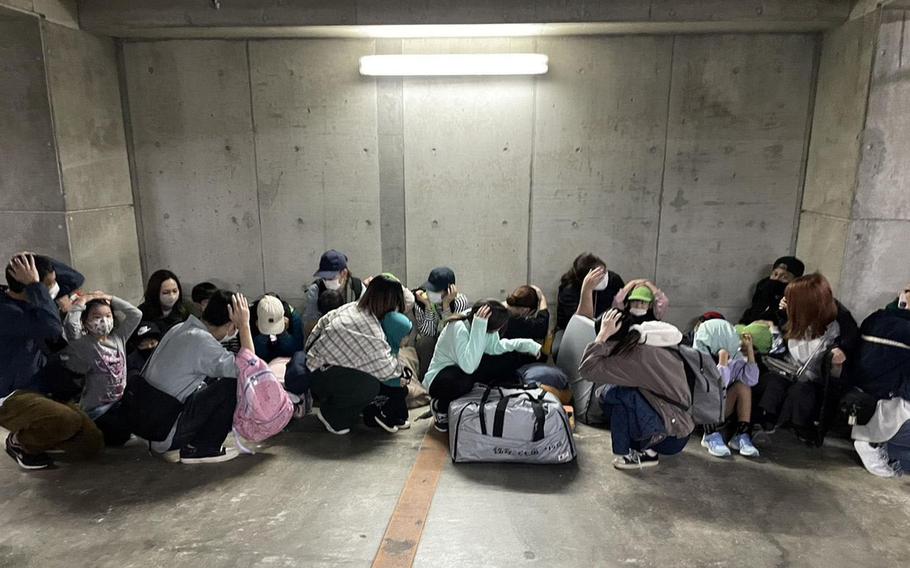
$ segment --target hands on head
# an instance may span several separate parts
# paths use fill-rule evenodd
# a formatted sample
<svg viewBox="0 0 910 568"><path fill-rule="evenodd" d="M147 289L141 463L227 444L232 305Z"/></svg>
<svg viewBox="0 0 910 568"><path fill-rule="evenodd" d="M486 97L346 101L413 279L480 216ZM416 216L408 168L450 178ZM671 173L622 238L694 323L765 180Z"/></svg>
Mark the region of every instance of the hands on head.
<svg viewBox="0 0 910 568"><path fill-rule="evenodd" d="M623 313L615 308L605 312L601 319L601 327L595 341L598 343L604 343L611 337L617 333L621 326L623 317Z"/></svg>
<svg viewBox="0 0 910 568"><path fill-rule="evenodd" d="M20 252L13 256L9 263L13 278L20 283L26 286L40 282L39 273L35 261L34 254L27 252Z"/></svg>

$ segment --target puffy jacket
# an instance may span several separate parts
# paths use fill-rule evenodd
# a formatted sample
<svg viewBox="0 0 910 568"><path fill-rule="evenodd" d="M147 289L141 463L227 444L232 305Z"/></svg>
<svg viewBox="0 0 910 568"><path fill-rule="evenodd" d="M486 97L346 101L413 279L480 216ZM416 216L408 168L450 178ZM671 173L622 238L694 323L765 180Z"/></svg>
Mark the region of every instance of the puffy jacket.
<svg viewBox="0 0 910 568"><path fill-rule="evenodd" d="M863 340L850 368L850 377L859 388L880 400L898 396L910 400L910 350ZM910 310L886 308L875 312L865 319L860 329L861 335L877 337L910 345Z"/></svg>

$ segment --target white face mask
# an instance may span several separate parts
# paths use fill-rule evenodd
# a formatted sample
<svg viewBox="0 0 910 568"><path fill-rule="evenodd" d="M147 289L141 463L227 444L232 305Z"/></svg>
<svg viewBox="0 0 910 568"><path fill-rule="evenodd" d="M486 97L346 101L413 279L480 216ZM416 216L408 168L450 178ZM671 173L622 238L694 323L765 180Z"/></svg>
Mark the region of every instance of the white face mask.
<svg viewBox="0 0 910 568"><path fill-rule="evenodd" d="M429 292L428 290L427 294L429 301L434 304L442 303L443 294L439 292Z"/></svg>
<svg viewBox="0 0 910 568"><path fill-rule="evenodd" d="M341 288L341 282L339 278L331 280L324 280L324 283L327 290L337 290Z"/></svg>
<svg viewBox="0 0 910 568"><path fill-rule="evenodd" d="M52 299L56 299L57 295L60 293L60 289L59 285L55 282L49 289L49 294Z"/></svg>
<svg viewBox="0 0 910 568"><path fill-rule="evenodd" d="M225 336L220 342L221 344L227 343L231 341L238 336L239 332L236 328L231 334Z"/></svg>
<svg viewBox="0 0 910 568"><path fill-rule="evenodd" d="M89 319L86 323L86 327L89 333L94 336L97 337L107 336L113 330L114 324L113 318L105 316Z"/></svg>
<svg viewBox="0 0 910 568"><path fill-rule="evenodd" d="M630 312L631 315L639 317L642 316L646 315L648 310L644 308L630 308L629 312Z"/></svg>
<svg viewBox="0 0 910 568"><path fill-rule="evenodd" d="M898 308L907 310L910 309L910 293L902 293L899 297L898 304Z"/></svg>
<svg viewBox="0 0 910 568"><path fill-rule="evenodd" d="M594 288L595 291L602 291L606 289L608 285L609 281L609 276L607 273L603 278L601 282L596 286Z"/></svg>
<svg viewBox="0 0 910 568"><path fill-rule="evenodd" d="M161 294L159 298L160 303L163 309L170 310L177 302L179 298L179 294Z"/></svg>

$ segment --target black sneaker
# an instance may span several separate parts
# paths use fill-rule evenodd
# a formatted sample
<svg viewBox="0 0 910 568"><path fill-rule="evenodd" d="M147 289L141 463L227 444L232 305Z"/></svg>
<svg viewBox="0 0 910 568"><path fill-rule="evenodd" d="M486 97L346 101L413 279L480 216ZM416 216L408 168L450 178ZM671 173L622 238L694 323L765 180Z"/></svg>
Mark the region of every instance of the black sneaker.
<svg viewBox="0 0 910 568"><path fill-rule="evenodd" d="M625 470L640 469L648 467L653 467L659 465L659 458L657 452L640 452L632 449L627 455L617 457L612 461L613 465L616 469Z"/></svg>
<svg viewBox="0 0 910 568"><path fill-rule="evenodd" d="M438 400L433 400L431 404L431 408L434 419L434 426L437 431L445 433L448 432L448 414L445 412L440 412L438 409Z"/></svg>
<svg viewBox="0 0 910 568"><path fill-rule="evenodd" d="M373 417L374 422L380 427L386 431L390 433L394 433L398 432L399 428L392 419L388 418L384 413L378 411Z"/></svg>
<svg viewBox="0 0 910 568"><path fill-rule="evenodd" d="M27 470L34 470L45 469L54 464L52 460L46 453L32 454L26 453L22 447L12 441L12 433L6 437L6 452L16 461L20 468Z"/></svg>
<svg viewBox="0 0 910 568"><path fill-rule="evenodd" d="M191 446L187 446L180 449L180 462L186 464L215 463L223 462L231 460L235 458L239 455L236 449L222 447L217 450L196 448Z"/></svg>

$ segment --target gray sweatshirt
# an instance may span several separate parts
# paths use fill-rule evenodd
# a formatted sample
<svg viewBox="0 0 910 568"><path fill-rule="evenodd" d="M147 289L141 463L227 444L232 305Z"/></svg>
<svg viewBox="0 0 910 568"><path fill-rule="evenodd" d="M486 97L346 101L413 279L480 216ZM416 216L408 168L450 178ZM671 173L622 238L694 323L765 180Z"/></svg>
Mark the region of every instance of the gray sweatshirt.
<svg viewBox="0 0 910 568"><path fill-rule="evenodd" d="M117 402L122 398L126 383L126 342L141 321L142 315L140 310L120 298L112 297L111 308L115 320L113 332L103 339L84 333L81 320L85 305L73 305L65 320L65 334L69 343L64 354L66 367L74 372L85 375L85 383L80 404L86 412Z"/></svg>

